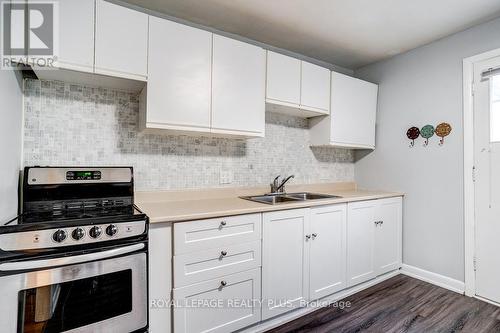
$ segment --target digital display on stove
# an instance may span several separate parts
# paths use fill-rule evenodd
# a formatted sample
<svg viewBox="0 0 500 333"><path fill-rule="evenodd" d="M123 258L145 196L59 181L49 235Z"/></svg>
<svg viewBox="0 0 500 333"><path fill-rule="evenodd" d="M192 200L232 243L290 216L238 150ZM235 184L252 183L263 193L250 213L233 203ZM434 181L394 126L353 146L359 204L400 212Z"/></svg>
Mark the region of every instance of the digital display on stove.
<svg viewBox="0 0 500 333"><path fill-rule="evenodd" d="M99 171L67 171L66 174L66 180L100 180L101 178L101 172Z"/></svg>

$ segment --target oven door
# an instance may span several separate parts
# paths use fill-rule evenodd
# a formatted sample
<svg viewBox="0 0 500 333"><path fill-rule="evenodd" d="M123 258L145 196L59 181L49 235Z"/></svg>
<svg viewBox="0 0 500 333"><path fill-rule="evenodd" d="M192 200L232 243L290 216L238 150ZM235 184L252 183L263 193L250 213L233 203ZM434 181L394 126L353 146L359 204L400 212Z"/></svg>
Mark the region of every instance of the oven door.
<svg viewBox="0 0 500 333"><path fill-rule="evenodd" d="M0 299L0 312L2 316L2 332L15 333L90 332L133 332L147 328L147 256L142 243L95 253L91 253L61 258L15 262L0 265L1 272L22 270L26 272L0 277L0 285L2 289L2 295ZM59 267L49 269L50 265ZM61 263L66 265L61 267Z"/></svg>

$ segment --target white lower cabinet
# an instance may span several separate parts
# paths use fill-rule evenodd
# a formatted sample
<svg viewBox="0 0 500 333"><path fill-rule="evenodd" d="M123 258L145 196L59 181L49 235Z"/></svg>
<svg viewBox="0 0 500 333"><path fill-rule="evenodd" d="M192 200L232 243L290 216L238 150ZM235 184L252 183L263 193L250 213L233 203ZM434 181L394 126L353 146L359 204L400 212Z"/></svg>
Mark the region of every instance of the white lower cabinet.
<svg viewBox="0 0 500 333"><path fill-rule="evenodd" d="M173 294L176 304L174 311L174 332L179 333L212 332L232 332L261 321L261 311L259 302L253 300L259 300L261 287L260 283L261 273L260 268L255 269L218 278L185 287L174 289Z"/></svg>
<svg viewBox="0 0 500 333"><path fill-rule="evenodd" d="M345 288L346 284L346 204L337 204L309 209L298 209L268 213L263 213L263 258L262 262L263 304L263 319L267 319L286 312L303 305L308 301L315 300L334 293Z"/></svg>
<svg viewBox="0 0 500 333"><path fill-rule="evenodd" d="M375 230L375 268L378 275L400 268L402 261L402 197L391 198L378 200L376 215L377 224Z"/></svg>
<svg viewBox="0 0 500 333"><path fill-rule="evenodd" d="M175 333L213 332L232 332L285 313L306 305L311 301L323 298L401 267L402 197L391 198L287 210L176 223L173 229L173 271L174 282L173 297L175 304L173 315ZM160 246L159 237L166 237L165 232L152 228L151 245L151 262L157 266L161 260L159 253L169 253L170 242ZM152 288L167 288L172 282L166 277L167 271L150 269ZM157 321L150 326L154 328L168 321L152 309L151 318ZM157 294L150 292L150 298L156 298Z"/></svg>
<svg viewBox="0 0 500 333"><path fill-rule="evenodd" d="M263 246L262 269L262 295L263 301L262 316L264 320L297 308L307 300L308 284L309 248L306 237L309 231L309 220L310 214L309 209L296 209L292 210L263 213Z"/></svg>
<svg viewBox="0 0 500 333"><path fill-rule="evenodd" d="M156 223L150 225L149 230L149 333L171 333L171 318L172 308L170 307L172 286L172 223Z"/></svg>
<svg viewBox="0 0 500 333"><path fill-rule="evenodd" d="M350 287L369 280L376 276L398 268L401 266L402 201L401 197L348 203L347 246L347 286Z"/></svg>
<svg viewBox="0 0 500 333"><path fill-rule="evenodd" d="M376 276L374 258L375 230L375 212L377 204L377 200L349 203L348 206L347 245L347 284L349 287L366 281Z"/></svg>
<svg viewBox="0 0 500 333"><path fill-rule="evenodd" d="M324 206L311 209L310 226L311 237L310 246L309 291L309 296L310 300L318 299L344 289L346 284L346 204L339 204L337 205Z"/></svg>

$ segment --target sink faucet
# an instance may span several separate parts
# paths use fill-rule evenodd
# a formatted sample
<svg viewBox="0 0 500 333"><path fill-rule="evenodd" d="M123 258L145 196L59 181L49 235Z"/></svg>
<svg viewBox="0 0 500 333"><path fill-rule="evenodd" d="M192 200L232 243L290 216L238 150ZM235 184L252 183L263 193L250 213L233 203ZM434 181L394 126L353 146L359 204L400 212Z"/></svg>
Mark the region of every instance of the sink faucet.
<svg viewBox="0 0 500 333"><path fill-rule="evenodd" d="M284 193L285 193L285 184L292 178L294 178L294 175L291 175L282 180L280 184L279 181L280 175L278 175L273 181L270 186L271 186L271 194Z"/></svg>

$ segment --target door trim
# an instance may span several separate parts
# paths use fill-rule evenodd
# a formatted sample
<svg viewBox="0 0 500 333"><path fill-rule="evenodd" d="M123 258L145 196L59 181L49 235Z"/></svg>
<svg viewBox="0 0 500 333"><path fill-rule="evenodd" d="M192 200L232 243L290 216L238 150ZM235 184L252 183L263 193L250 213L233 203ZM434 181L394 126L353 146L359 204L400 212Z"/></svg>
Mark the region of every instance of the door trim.
<svg viewBox="0 0 500 333"><path fill-rule="evenodd" d="M474 159L474 129L473 106L473 95L474 63L481 62L496 57L500 57L500 48L463 59L463 120L464 142L463 147L464 159L463 163L464 197L464 266L465 288L465 295L475 297L475 275L474 271L475 239L475 200L473 175Z"/></svg>

